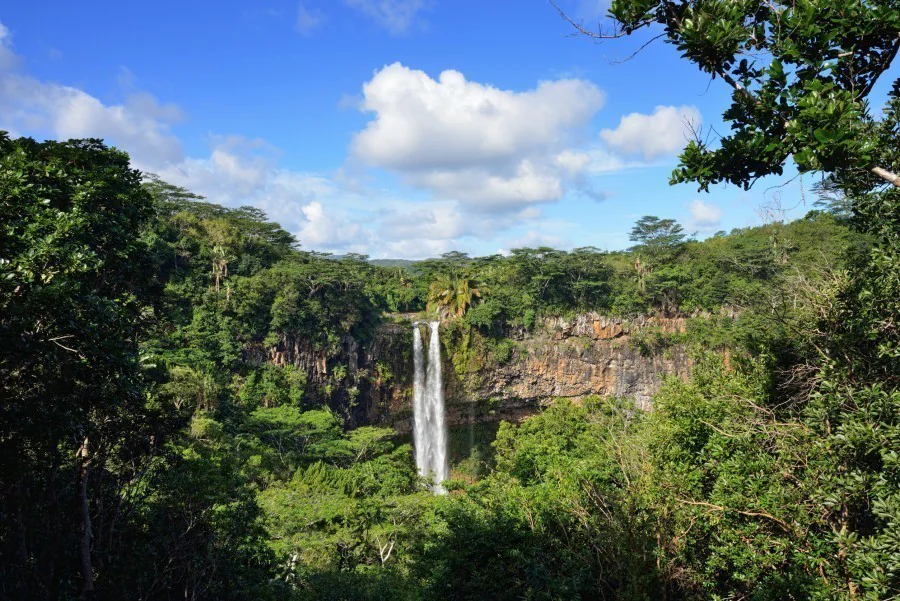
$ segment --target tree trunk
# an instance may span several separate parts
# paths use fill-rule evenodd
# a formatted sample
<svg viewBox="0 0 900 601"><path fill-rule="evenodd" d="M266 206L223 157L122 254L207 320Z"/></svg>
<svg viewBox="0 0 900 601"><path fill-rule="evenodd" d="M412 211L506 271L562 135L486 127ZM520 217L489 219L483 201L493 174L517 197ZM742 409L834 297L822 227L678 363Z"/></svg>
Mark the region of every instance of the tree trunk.
<svg viewBox="0 0 900 601"><path fill-rule="evenodd" d="M92 599L94 594L93 568L91 554L92 530L88 492L88 482L91 466L91 462L89 446L89 440L87 436L78 452L80 463L80 476L79 489L80 509L83 531L80 547L80 558L83 583L81 593L79 598L83 600Z"/></svg>
<svg viewBox="0 0 900 601"><path fill-rule="evenodd" d="M891 184L896 187L900 188L900 177L896 174L884 169L880 167L873 167L871 170L872 172Z"/></svg>

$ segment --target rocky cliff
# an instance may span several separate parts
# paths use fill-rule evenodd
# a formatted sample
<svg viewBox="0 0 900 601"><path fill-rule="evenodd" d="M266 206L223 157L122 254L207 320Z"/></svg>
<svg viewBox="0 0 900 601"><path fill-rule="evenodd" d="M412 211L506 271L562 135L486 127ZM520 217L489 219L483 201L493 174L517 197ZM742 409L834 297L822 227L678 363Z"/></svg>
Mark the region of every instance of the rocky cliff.
<svg viewBox="0 0 900 601"><path fill-rule="evenodd" d="M579 399L592 394L630 398L642 409L650 409L650 400L666 376L686 377L692 365L682 344L673 344L662 348L644 343L648 335L684 333L685 319L646 317L625 319L586 314L571 318L547 318L529 332L513 333L510 351L501 363L489 355L462 370L452 358L459 350L447 336L442 336L445 386L449 424L519 418L538 411L541 405L559 397ZM292 364L306 371L310 398L327 402L354 424L388 424L400 431L408 431L411 423L411 378L412 364L411 324L386 324L380 327L372 340L360 344L347 335L333 351L314 350L303 342L287 338L268 353L267 359L277 364Z"/></svg>

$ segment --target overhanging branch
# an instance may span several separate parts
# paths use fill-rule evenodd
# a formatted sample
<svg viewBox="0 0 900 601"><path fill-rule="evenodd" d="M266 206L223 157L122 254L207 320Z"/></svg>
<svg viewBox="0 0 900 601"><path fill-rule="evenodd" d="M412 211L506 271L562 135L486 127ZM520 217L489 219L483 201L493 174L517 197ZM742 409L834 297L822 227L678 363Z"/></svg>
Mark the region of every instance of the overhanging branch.
<svg viewBox="0 0 900 601"><path fill-rule="evenodd" d="M896 187L900 188L900 176L894 173L880 167L871 167L871 172L878 176L889 183Z"/></svg>

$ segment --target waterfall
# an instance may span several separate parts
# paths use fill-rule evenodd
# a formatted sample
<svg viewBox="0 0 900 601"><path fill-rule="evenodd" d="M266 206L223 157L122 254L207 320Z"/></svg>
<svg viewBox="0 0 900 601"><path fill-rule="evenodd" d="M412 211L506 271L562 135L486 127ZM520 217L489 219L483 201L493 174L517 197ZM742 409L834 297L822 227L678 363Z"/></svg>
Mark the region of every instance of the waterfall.
<svg viewBox="0 0 900 601"><path fill-rule="evenodd" d="M414 393L413 404L414 426L414 445L416 465L420 474L425 476L428 470L427 447L427 429L425 404L426 382L424 366L422 337L417 321L413 326L414 374Z"/></svg>
<svg viewBox="0 0 900 601"><path fill-rule="evenodd" d="M441 494L445 492L440 483L447 478L449 470L447 456L447 434L444 411L444 399L440 357L439 322L430 322L430 335L427 368L426 372L423 356L423 344L418 322L413 325L414 367L414 440L416 463L419 474L423 476L431 476L435 483L434 492Z"/></svg>
<svg viewBox="0 0 900 601"><path fill-rule="evenodd" d="M431 331L428 358L428 363L426 405L428 409L431 435L433 439L430 470L434 472L434 476L437 487L437 492L445 492L440 483L447 479L449 472L447 452L448 442L446 425L440 351L439 326L439 321L430 322Z"/></svg>

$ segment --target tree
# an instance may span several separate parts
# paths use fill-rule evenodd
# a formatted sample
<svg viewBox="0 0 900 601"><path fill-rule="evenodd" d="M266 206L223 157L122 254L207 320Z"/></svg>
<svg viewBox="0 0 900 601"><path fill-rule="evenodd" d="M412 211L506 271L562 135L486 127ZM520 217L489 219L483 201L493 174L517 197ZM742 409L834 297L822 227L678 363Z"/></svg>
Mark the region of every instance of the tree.
<svg viewBox="0 0 900 601"><path fill-rule="evenodd" d="M129 489L137 481L146 457L154 453L155 420L142 395L138 343L148 301L153 298L152 278L146 278L147 251L139 233L152 215L151 197L140 187L140 174L129 167L127 155L96 140L39 143L25 138L13 140L0 131L0 299L0 432L0 510L3 516L3 589L14 597L41 598L63 589L65 597L72 594L68 565L80 565L82 599L94 596L95 561L115 534L110 529ZM77 474L74 487L67 474Z"/></svg>
<svg viewBox="0 0 900 601"><path fill-rule="evenodd" d="M681 154L681 167L672 175L672 182L694 181L703 189L723 181L749 188L759 177L782 173L785 162L792 158L801 172L852 171L872 185L878 180L900 188L898 149L880 137L867 100L876 82L890 67L900 48L900 11L895 0L858 0L773 2L713 0L701 2L670 0L613 0L609 13L614 22L614 30L591 32L576 24L581 33L600 39L620 38L660 24L664 30L654 37L675 45L683 57L714 78L720 78L732 88L732 105L722 114L732 129L715 148L698 135Z"/></svg>
<svg viewBox="0 0 900 601"><path fill-rule="evenodd" d="M668 254L679 247L685 237L682 226L672 219L661 219L655 216L644 216L638 220L631 230L629 239L639 245L640 249L652 256L657 256Z"/></svg>
<svg viewBox="0 0 900 601"><path fill-rule="evenodd" d="M468 309L481 297L481 292L476 286L473 276L468 270L463 270L457 277L447 274L442 274L433 282L429 288L428 307L441 315L447 314L457 317L463 317Z"/></svg>
<svg viewBox="0 0 900 601"><path fill-rule="evenodd" d="M685 275L673 261L683 247L684 235L682 226L672 219L661 219L655 216L644 216L637 221L630 233L630 240L639 244L631 250L635 251L634 267L638 290L649 299L652 307L659 307L665 314L677 312L680 297L680 283Z"/></svg>
<svg viewBox="0 0 900 601"><path fill-rule="evenodd" d="M59 599L172 598L260 598L272 572L255 498L235 464L235 453L218 442L191 440L184 431L194 408L217 406L220 385L204 365L228 366L240 351L232 320L213 311L216 296L208 291L208 260L190 261L195 251L213 246L197 243L221 207L200 207L189 193L155 188L163 197L153 198L124 153L93 139L41 143L25 138L13 140L0 131L0 363L0 597L12 599ZM221 425L210 419L192 429L203 435L223 434ZM203 300L196 314L179 310L192 290ZM183 219L184 229L171 224L192 209L209 217ZM186 316L183 330L165 319ZM185 250L181 266L174 262L179 250Z"/></svg>
<svg viewBox="0 0 900 601"><path fill-rule="evenodd" d="M662 36L700 69L726 81L732 88L732 104L723 114L732 131L714 147L699 137L688 144L671 182L696 182L702 190L723 181L749 188L759 177L780 173L790 158L801 172L815 171L825 175L826 187L850 198L853 224L874 243L853 255L849 274L835 273L828 285L807 291L800 310L775 301L768 315L768 327L787 328L790 338L778 342L788 358L768 375L775 390L757 392L755 402L734 404L739 395L710 399L704 392L687 394L671 407L680 412L692 408L720 415L742 405L753 407L749 431L734 432L742 420L731 417L710 431L727 435L728 443L695 447L679 460L678 473L695 460L704 476L737 481L728 465L715 466L703 459L708 449L731 459L736 440L766 435L768 419L774 432L784 426L797 430L783 450L765 442L769 459L789 464L803 495L797 502L779 501L776 508L793 505L816 508L803 530L806 548L774 571L808 578L814 565L819 573L800 589L808 597L887 599L900 596L900 481L898 474L900 383L897 367L900 356L900 227L900 80L894 82L882 119L870 114L868 99L878 78L889 69L900 48L900 8L894 0L860 0L772 2L731 1L614 0L609 11L617 26L610 34L582 32L597 38L623 37L655 24L664 25ZM727 504L714 501L722 487L707 485L702 499L688 499L688 505L709 512L741 513L735 507L749 496L739 492ZM767 596L765 588L747 580L735 582L706 577L722 597ZM756 508L745 513L755 534L768 522L790 534L796 522ZM736 563L734 559L702 560L701 555L731 548L702 545L693 555L701 572ZM785 472L760 461L753 479L781 481ZM724 542L736 521L724 520L708 534ZM719 575L751 574L741 565ZM693 432L709 422L709 415L690 424ZM763 498L763 487L756 485L756 497Z"/></svg>

